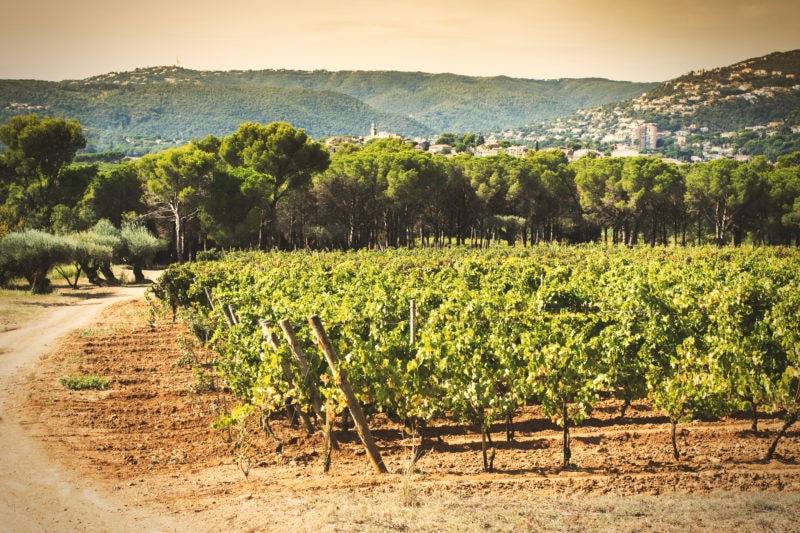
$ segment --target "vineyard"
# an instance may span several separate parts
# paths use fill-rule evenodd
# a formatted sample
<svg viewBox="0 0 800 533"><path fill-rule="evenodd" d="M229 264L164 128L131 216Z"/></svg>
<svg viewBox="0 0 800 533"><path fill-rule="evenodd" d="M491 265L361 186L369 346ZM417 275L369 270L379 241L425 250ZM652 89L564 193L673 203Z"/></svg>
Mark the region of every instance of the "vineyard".
<svg viewBox="0 0 800 533"><path fill-rule="evenodd" d="M214 353L213 368L239 404L215 424L232 432L258 422L271 435L270 421L282 415L326 436L326 468L330 461L332 421L339 415L355 418L362 409L368 419L379 412L425 442L427 424L445 417L481 434L483 469L491 472L498 449L491 431L502 422L507 440L514 437L516 415L532 404L563 429L560 448L562 469L571 468L570 428L582 423L600 403L617 402L621 421L630 405L644 400L670 422L673 459L680 461L678 424L747 412L756 433L760 416L780 414L785 422L763 453L766 460L780 453L781 442L800 411L800 252L783 248L629 248L544 246L527 249L517 248L367 251L343 253L236 253L214 261L202 261L169 268L152 290ZM338 358L334 366L319 348L327 344Z"/></svg>

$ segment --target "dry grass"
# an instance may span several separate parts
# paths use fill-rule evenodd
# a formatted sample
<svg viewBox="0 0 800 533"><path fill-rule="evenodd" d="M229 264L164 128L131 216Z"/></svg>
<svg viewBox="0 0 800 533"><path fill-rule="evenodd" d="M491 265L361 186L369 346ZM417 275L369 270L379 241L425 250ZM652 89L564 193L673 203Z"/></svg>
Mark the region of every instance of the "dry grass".
<svg viewBox="0 0 800 533"><path fill-rule="evenodd" d="M93 285L84 277L79 278L77 289L69 287L67 283L57 272L53 271L49 276L53 290L52 294L34 295L30 293L28 284L21 278L13 281L8 288L0 289L0 332L11 330L34 318L49 308L70 305L78 299L90 297L93 291L98 291L102 289ZM124 284L132 282L133 276L128 268L116 265L111 268L119 280ZM149 272L153 278L153 273Z"/></svg>
<svg viewBox="0 0 800 533"><path fill-rule="evenodd" d="M784 493L717 493L709 495L690 495L676 494L655 496L609 497L551 497L531 494L524 499L490 495L457 496L450 493L418 495L414 506L405 505L402 489L398 488L397 492L366 495L341 492L328 492L313 496L306 495L274 494L263 500L258 495L241 503L236 522L245 531L273 530L335 532L476 532L560 531L669 532L729 530L734 531L795 531L800 520L800 495ZM253 520L259 508L272 510L260 519Z"/></svg>
<svg viewBox="0 0 800 533"><path fill-rule="evenodd" d="M17 328L22 324L34 318L49 308L56 306L64 306L74 302L74 297L69 295L66 291L59 291L46 295L33 295L27 290L14 288L12 289L0 289L0 332Z"/></svg>

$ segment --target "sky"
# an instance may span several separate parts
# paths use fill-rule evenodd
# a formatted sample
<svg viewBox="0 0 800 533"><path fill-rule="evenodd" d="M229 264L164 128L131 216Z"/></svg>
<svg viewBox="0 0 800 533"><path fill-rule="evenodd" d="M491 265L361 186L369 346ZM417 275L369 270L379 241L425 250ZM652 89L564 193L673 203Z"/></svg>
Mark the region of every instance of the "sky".
<svg viewBox="0 0 800 533"><path fill-rule="evenodd" d="M261 0L0 0L0 79L66 80L160 65L175 65L198 70L286 69L309 70L392 70L541 79L598 77L626 81L667 81L692 70L716 68L773 52L800 49L800 1L680 0L652 1L544 0Z"/></svg>

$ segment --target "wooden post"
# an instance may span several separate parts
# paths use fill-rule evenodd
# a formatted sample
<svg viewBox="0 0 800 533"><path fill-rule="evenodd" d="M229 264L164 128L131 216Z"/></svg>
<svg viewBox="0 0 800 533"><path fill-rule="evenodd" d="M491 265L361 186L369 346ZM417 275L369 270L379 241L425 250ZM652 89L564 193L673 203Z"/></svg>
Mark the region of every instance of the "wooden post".
<svg viewBox="0 0 800 533"><path fill-rule="evenodd" d="M220 305L224 319L229 327L232 327L236 324L238 324L238 318L235 314L233 305L231 304L227 306L222 305L218 302L216 303ZM216 306L210 290L204 285L203 288L209 306L212 311L215 310Z"/></svg>
<svg viewBox="0 0 800 533"><path fill-rule="evenodd" d="M234 304L228 304L227 309L228 309L231 321L232 324L236 325L240 323L239 318L233 305Z"/></svg>
<svg viewBox="0 0 800 533"><path fill-rule="evenodd" d="M272 333L269 327L270 325L269 321L264 319L260 319L258 323L262 330L268 342L274 351L278 352L279 346L279 340L276 335Z"/></svg>
<svg viewBox="0 0 800 533"><path fill-rule="evenodd" d="M313 426L307 414L298 407L293 404L291 398L287 398L286 405L287 415L294 426L295 418L297 414L302 420L307 431L310 433L314 432ZM268 342L275 352L278 353L279 347L279 338L271 331L268 321L263 319L258 321ZM290 389L294 387L290 364L280 356L280 362L282 369L283 378L287 383Z"/></svg>
<svg viewBox="0 0 800 533"><path fill-rule="evenodd" d="M209 287L204 286L203 289L208 302L210 308L213 310L215 306L209 289L207 288Z"/></svg>
<svg viewBox="0 0 800 533"><path fill-rule="evenodd" d="M414 345L416 341L416 302L412 299L410 302L410 316L409 320L410 328L410 345Z"/></svg>
<svg viewBox="0 0 800 533"><path fill-rule="evenodd" d="M223 305L219 305L222 312L223 316L228 327L233 327L234 323L230 316L229 311L227 307Z"/></svg>
<svg viewBox="0 0 800 533"><path fill-rule="evenodd" d="M314 315L309 318L309 322L316 336L317 341L326 358L332 372L332 376L342 392L344 396L358 433L376 473L387 473L387 469L371 434L361 407L356 399L344 372L340 370L338 358L318 316Z"/></svg>
<svg viewBox="0 0 800 533"><path fill-rule="evenodd" d="M321 395L318 388L314 382L310 380L310 368L304 354L302 347L296 337L294 330L288 320L285 319L278 322L290 347L291 352L303 378L311 393L311 397L312 407L320 423L324 425L327 419L326 414L322 409L322 404Z"/></svg>

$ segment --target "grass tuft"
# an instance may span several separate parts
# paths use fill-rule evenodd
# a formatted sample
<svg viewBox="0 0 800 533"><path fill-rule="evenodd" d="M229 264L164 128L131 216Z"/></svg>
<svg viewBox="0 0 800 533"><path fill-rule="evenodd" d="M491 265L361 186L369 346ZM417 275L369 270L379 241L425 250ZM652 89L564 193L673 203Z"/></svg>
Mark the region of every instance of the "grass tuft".
<svg viewBox="0 0 800 533"><path fill-rule="evenodd" d="M107 388L109 383L108 379L102 377L98 374L79 375L75 374L71 374L68 376L60 379L59 381L62 385L71 390L81 390L92 389L101 390Z"/></svg>

